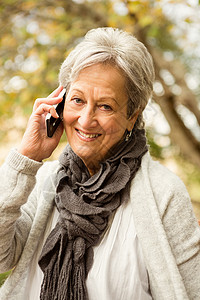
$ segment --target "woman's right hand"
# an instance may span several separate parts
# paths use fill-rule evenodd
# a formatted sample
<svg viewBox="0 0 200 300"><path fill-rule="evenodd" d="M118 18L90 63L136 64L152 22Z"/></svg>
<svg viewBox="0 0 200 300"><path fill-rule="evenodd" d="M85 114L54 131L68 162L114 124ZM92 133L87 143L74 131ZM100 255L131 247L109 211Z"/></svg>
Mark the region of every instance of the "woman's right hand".
<svg viewBox="0 0 200 300"><path fill-rule="evenodd" d="M61 123L55 132L52 138L47 137L46 124L45 120L47 113L50 113L53 117L57 118L58 116L55 109L53 105L60 103L62 101L62 97L58 97L63 88L61 85L46 98L38 98L35 102L33 107L33 111L29 119L26 130L25 132L18 150L21 154L26 156L33 160L41 162L44 159L48 158L56 148L59 142L63 132L63 125L61 121Z"/></svg>

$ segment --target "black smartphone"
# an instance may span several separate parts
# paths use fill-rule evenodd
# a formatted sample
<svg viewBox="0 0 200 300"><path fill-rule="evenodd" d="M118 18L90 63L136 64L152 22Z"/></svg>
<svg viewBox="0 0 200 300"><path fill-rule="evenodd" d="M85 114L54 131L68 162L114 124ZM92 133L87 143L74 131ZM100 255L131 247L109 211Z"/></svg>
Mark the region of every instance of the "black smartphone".
<svg viewBox="0 0 200 300"><path fill-rule="evenodd" d="M66 89L63 89L59 95L61 97L62 95L63 99L60 103L55 106L56 111L59 116L59 118L56 118L52 117L50 113L47 114L46 119L47 136L51 138L54 134L57 128L62 120L63 115L63 111L65 102L66 93Z"/></svg>

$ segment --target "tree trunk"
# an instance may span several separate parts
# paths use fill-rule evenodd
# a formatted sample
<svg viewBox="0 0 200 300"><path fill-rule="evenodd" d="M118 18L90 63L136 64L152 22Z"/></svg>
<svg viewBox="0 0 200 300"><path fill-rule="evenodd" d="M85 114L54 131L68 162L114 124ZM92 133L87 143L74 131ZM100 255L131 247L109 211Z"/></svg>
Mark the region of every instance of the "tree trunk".
<svg viewBox="0 0 200 300"><path fill-rule="evenodd" d="M144 30L137 26L137 32L136 34L139 40L143 42L148 49L151 54L153 58L155 69L156 76L156 80L160 82L163 86L164 92L163 96L159 96L154 93L153 99L160 107L171 129L170 136L172 143L178 146L182 155L194 164L200 168L200 142L196 139L192 133L185 125L178 113L176 109L178 104L181 104L189 109L195 116L200 125L200 112L197 101L194 94L192 92L188 87L184 79L185 72L183 66L178 62L166 62L163 57L162 53L157 50L147 43L146 35ZM172 93L169 87L160 75L160 71L164 69L168 70L173 76L176 84L180 86L183 92L178 96ZM178 70L177 70L176 66L179 66ZM199 126L197 130L200 130Z"/></svg>

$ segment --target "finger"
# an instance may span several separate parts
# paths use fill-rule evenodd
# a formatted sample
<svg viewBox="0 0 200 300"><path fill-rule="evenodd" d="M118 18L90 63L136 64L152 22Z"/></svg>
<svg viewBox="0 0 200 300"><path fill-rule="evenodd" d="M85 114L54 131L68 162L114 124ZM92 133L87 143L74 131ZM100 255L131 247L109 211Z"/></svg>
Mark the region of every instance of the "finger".
<svg viewBox="0 0 200 300"><path fill-rule="evenodd" d="M60 86L52 92L47 98L57 97L59 94L63 89L63 88L64 87Z"/></svg>
<svg viewBox="0 0 200 300"><path fill-rule="evenodd" d="M54 106L43 103L35 110L34 114L35 112L35 115L41 115L49 113L55 118L58 118L59 117Z"/></svg>
<svg viewBox="0 0 200 300"><path fill-rule="evenodd" d="M63 98L62 95L61 96L52 98L40 98L36 99L36 100L33 107L33 111L36 111L39 106L43 104L54 105L55 105L61 102Z"/></svg>

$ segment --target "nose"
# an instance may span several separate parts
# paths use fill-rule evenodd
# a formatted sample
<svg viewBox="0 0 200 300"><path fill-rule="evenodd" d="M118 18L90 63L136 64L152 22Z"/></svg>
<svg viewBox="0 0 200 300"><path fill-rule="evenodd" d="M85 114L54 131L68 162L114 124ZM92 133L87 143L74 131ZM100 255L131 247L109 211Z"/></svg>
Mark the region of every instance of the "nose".
<svg viewBox="0 0 200 300"><path fill-rule="evenodd" d="M82 128L83 129L87 129L94 128L96 127L98 122L97 122L95 110L94 108L89 106L86 106L81 110L80 115L78 121Z"/></svg>

